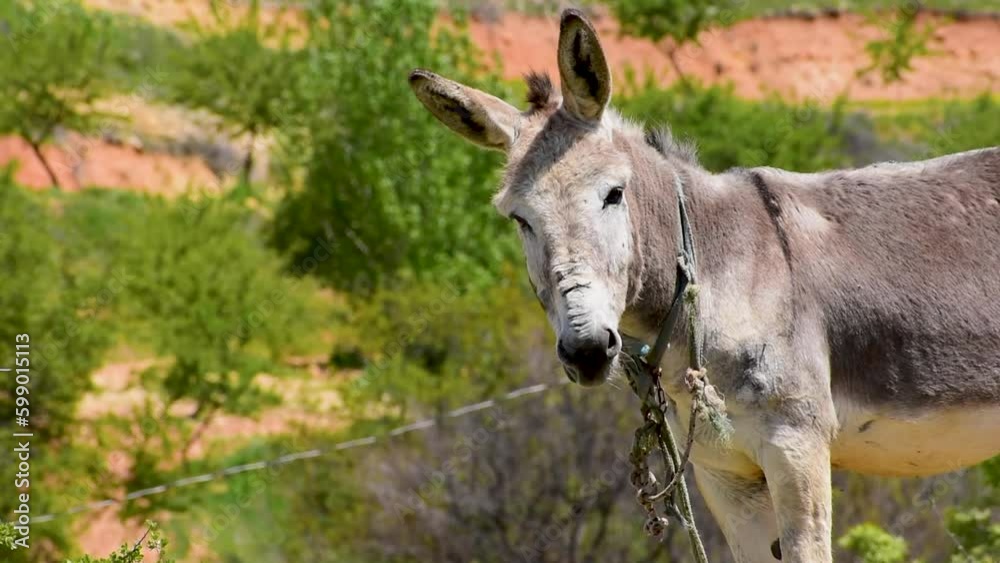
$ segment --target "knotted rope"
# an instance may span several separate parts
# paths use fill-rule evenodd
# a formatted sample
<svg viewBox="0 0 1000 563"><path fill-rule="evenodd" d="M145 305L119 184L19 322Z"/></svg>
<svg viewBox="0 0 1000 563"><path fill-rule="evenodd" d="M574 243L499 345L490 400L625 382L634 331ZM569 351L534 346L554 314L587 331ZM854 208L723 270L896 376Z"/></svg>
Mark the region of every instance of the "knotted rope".
<svg viewBox="0 0 1000 563"><path fill-rule="evenodd" d="M706 552L695 522L686 483L683 476L694 443L696 424L699 420L708 422L720 442L727 442L732 432L722 397L708 379L704 364L698 319L698 287L695 276L695 253L684 193L679 176L674 176L678 196L679 240L675 294L665 320L653 348L632 338L624 337L623 364L630 386L641 402L642 425L636 430L630 460L633 466L630 481L637 490L637 500L647 513L644 529L650 536L662 538L671 517L677 519L687 532L695 559L700 563L708 563ZM688 337L689 364L684 379L692 400L685 445L682 454L666 419L670 406L661 384L662 371L659 366L671 340L683 305L687 313L686 329ZM648 460L653 450L659 450L667 475L665 486L659 488L657 478L649 468ZM663 501L663 513L657 510L656 503Z"/></svg>

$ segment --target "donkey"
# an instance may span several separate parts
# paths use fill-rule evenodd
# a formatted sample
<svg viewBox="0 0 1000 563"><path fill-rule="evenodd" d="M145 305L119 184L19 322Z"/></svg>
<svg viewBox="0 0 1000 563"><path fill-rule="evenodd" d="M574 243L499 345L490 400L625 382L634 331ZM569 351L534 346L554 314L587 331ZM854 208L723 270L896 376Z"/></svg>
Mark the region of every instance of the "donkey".
<svg viewBox="0 0 1000 563"><path fill-rule="evenodd" d="M975 464L1000 452L1000 146L913 163L885 163L854 170L804 174L769 168L737 169L713 175L699 165L694 151L665 132L647 133L609 108L611 74L595 30L580 12L568 9L561 17L557 54L561 94L544 75L528 75L530 109L522 112L498 98L419 69L408 77L415 95L436 118L471 142L507 153L507 166L494 206L518 225L531 282L558 338L557 354L570 380L591 387L622 371L622 333L652 341L667 314L675 287L679 183L685 192L693 242L697 248L698 310L706 361L714 385L723 393L734 436L723 442L705 425L696 425L692 459L697 485L739 562L831 562L831 467L866 473L912 476L940 473ZM661 363L673 430L685 441L692 398L683 380L688 358L686 331L681 325Z"/></svg>

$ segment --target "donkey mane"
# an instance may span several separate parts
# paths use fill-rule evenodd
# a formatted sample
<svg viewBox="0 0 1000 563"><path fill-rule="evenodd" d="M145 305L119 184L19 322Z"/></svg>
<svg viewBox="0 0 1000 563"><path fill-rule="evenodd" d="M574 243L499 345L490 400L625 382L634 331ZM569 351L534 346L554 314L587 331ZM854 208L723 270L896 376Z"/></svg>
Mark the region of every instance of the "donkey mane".
<svg viewBox="0 0 1000 563"><path fill-rule="evenodd" d="M526 96L526 101L531 105L531 112L540 112L549 111L557 108L562 98L555 92L552 81L548 74L533 71L526 74L524 78L528 88Z"/></svg>
<svg viewBox="0 0 1000 563"><path fill-rule="evenodd" d="M678 140L672 133L670 127L666 125L646 129L644 137L646 143L655 149L661 154L666 157L674 157L691 164L695 165L699 165L696 145L692 141L686 140Z"/></svg>

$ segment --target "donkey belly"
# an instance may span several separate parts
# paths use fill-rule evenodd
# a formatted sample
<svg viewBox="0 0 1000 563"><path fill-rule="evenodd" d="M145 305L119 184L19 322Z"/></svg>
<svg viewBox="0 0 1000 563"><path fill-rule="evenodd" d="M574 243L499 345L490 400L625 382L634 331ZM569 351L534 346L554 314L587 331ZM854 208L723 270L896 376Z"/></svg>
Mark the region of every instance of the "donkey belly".
<svg viewBox="0 0 1000 563"><path fill-rule="evenodd" d="M840 429L831 449L833 468L880 475L917 476L949 472L973 465L1000 453L1000 405L973 407L958 407L914 413L861 407L846 400L835 399Z"/></svg>

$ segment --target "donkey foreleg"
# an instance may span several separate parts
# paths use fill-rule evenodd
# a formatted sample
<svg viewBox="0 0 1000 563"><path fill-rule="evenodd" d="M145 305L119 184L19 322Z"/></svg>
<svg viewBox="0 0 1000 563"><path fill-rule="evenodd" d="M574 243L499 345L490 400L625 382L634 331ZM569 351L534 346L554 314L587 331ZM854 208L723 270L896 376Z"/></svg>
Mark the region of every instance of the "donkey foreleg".
<svg viewBox="0 0 1000 563"><path fill-rule="evenodd" d="M737 563L777 563L780 552L777 542L778 532L771 497L763 476L749 477L695 466L695 475L699 490L723 533Z"/></svg>
<svg viewBox="0 0 1000 563"><path fill-rule="evenodd" d="M760 453L760 462L764 471L776 515L783 563L830 563L832 559L831 535L832 529L832 503L829 442L816 430L789 425L773 429L767 437Z"/></svg>

